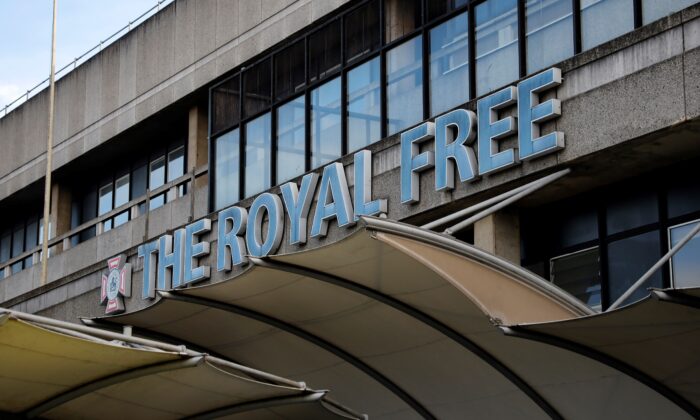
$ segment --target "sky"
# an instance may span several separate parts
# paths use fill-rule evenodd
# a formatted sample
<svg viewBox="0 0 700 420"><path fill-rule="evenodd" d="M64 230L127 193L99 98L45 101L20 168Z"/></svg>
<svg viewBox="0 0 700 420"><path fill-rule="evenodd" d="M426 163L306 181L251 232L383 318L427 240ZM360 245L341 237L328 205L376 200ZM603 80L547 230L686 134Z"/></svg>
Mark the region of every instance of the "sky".
<svg viewBox="0 0 700 420"><path fill-rule="evenodd" d="M0 109L49 76L52 14L52 0L0 0ZM132 21L156 4L158 0L57 0L58 5L56 45L56 70L70 63L76 58ZM166 0L161 7L172 1Z"/></svg>

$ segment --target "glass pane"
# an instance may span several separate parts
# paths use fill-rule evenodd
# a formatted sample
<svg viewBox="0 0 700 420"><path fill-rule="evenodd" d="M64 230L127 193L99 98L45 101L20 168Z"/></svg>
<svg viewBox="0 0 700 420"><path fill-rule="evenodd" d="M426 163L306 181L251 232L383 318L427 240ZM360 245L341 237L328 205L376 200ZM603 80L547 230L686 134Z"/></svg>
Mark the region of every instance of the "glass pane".
<svg viewBox="0 0 700 420"><path fill-rule="evenodd" d="M381 136L380 72L380 59L377 57L347 72L347 104L348 120L347 124L348 136L348 152L353 152L379 140Z"/></svg>
<svg viewBox="0 0 700 420"><path fill-rule="evenodd" d="M275 61L276 99L283 99L303 89L305 84L304 63L304 45L303 41L299 41L284 50L275 56Z"/></svg>
<svg viewBox="0 0 700 420"><path fill-rule="evenodd" d="M240 156L239 129L236 129L215 139L215 160L214 164L215 182L215 208L218 210L233 204L239 200Z"/></svg>
<svg viewBox="0 0 700 420"><path fill-rule="evenodd" d="M341 157L341 89L340 76L319 87L311 92L311 163L313 169Z"/></svg>
<svg viewBox="0 0 700 420"><path fill-rule="evenodd" d="M151 161L150 168L149 189L153 190L165 184L165 156L161 156Z"/></svg>
<svg viewBox="0 0 700 420"><path fill-rule="evenodd" d="M168 157L168 161L167 180L172 181L184 175L184 146L181 146L169 152Z"/></svg>
<svg viewBox="0 0 700 420"><path fill-rule="evenodd" d="M642 8L643 24L649 23L690 6L698 2L698 0L642 0Z"/></svg>
<svg viewBox="0 0 700 420"><path fill-rule="evenodd" d="M608 247L608 271L610 303L614 302L624 293L650 268L656 263L661 256L659 234L658 230L646 233L610 243ZM631 303L646 296L650 287L662 287L662 274L660 269L644 284L637 289L625 302L625 304Z"/></svg>
<svg viewBox="0 0 700 420"><path fill-rule="evenodd" d="M379 47L380 41L380 37L379 30L380 26L379 19L379 1L375 0L346 15L344 24L345 28L345 37L346 59L349 62L373 51Z"/></svg>
<svg viewBox="0 0 700 420"><path fill-rule="evenodd" d="M145 195L147 190L147 164L143 163L135 168L132 172L131 185L131 191L130 198L132 199L140 197Z"/></svg>
<svg viewBox="0 0 700 420"><path fill-rule="evenodd" d="M556 244L559 248L566 248L590 241L598 238L598 222L596 209L585 205L579 208L572 206L566 211L561 212L565 217L559 224L555 230Z"/></svg>
<svg viewBox="0 0 700 420"><path fill-rule="evenodd" d="M600 309L601 303L601 288L599 258L599 249L597 247L590 249L570 254L553 258L550 263L551 280L555 284L568 292L593 308Z"/></svg>
<svg viewBox="0 0 700 420"><path fill-rule="evenodd" d="M305 170L305 97L301 96L283 105L277 109L277 183L286 181L296 176L303 174Z"/></svg>
<svg viewBox="0 0 700 420"><path fill-rule="evenodd" d="M0 263L3 263L9 260L11 256L11 245L12 235L10 229L4 231L0 237Z"/></svg>
<svg viewBox="0 0 700 420"><path fill-rule="evenodd" d="M113 202L113 186L111 182L107 184L100 187L99 192L98 211L98 215L102 215L109 212L112 208Z"/></svg>
<svg viewBox="0 0 700 420"><path fill-rule="evenodd" d="M25 250L28 251L36 247L39 243L39 225L38 218L34 217L28 220L27 223L25 233Z"/></svg>
<svg viewBox="0 0 700 420"><path fill-rule="evenodd" d="M657 194L652 192L640 192L638 193L623 193L619 195L609 203L607 210L607 233L612 234L659 221Z"/></svg>
<svg viewBox="0 0 700 420"><path fill-rule="evenodd" d="M398 39L412 32L421 25L421 7L420 0L385 0L385 37L387 43Z"/></svg>
<svg viewBox="0 0 700 420"><path fill-rule="evenodd" d="M247 117L258 113L271 106L271 59L267 59L245 71L244 76L244 112Z"/></svg>
<svg viewBox="0 0 700 420"><path fill-rule="evenodd" d="M389 135L420 122L423 116L422 65L422 36L418 36L388 51L386 56L387 74L387 130Z"/></svg>
<svg viewBox="0 0 700 420"><path fill-rule="evenodd" d="M152 198L149 202L149 210L153 210L163 206L165 203L166 193L162 193L162 194L156 196Z"/></svg>
<svg viewBox="0 0 700 420"><path fill-rule="evenodd" d="M24 236L25 232L23 223L15 226L13 230L12 249L12 253L11 255L13 258L18 256L24 252Z"/></svg>
<svg viewBox="0 0 700 420"><path fill-rule="evenodd" d="M441 24L430 31L430 99L431 117L440 114L466 102L469 98L468 33L468 24L467 13L463 13Z"/></svg>
<svg viewBox="0 0 700 420"><path fill-rule="evenodd" d="M267 113L257 118L246 125L246 140L245 154L246 158L245 167L245 182L244 197L249 197L270 188L271 164L271 114Z"/></svg>
<svg viewBox="0 0 700 420"><path fill-rule="evenodd" d="M526 7L527 72L532 73L570 57L574 55L573 34L573 17L571 0L528 0Z"/></svg>
<svg viewBox="0 0 700 420"><path fill-rule="evenodd" d="M518 49L517 0L489 0L476 6L475 22L476 26L476 72L477 82L476 91L479 96L503 86L517 79L519 74Z"/></svg>
<svg viewBox="0 0 700 420"><path fill-rule="evenodd" d="M239 96L240 82L239 75L237 75L213 88L211 92L211 130L213 134L219 131L233 126L240 121L240 100Z"/></svg>
<svg viewBox="0 0 700 420"><path fill-rule="evenodd" d="M634 29L633 0L580 0L581 14L582 38L582 46L584 50L592 48L628 32Z"/></svg>
<svg viewBox="0 0 700 420"><path fill-rule="evenodd" d="M673 256L671 261L672 281L672 286L676 288L696 287L700 286L700 256L700 234L697 234L688 242ZM670 247L674 246L682 239L692 231L700 222L697 221L683 225L669 228Z"/></svg>
<svg viewBox="0 0 700 420"><path fill-rule="evenodd" d="M684 177L681 182L669 188L668 195L668 217L674 217L681 216L693 212L700 211L700 183L695 175L688 177Z"/></svg>
<svg viewBox="0 0 700 420"><path fill-rule="evenodd" d="M336 20L323 28L312 34L309 38L309 78L310 82L322 79L334 71L340 68L341 62L341 51L340 42L341 38L340 27L340 20Z"/></svg>
<svg viewBox="0 0 700 420"><path fill-rule="evenodd" d="M114 227L117 227L129 221L129 211L125 211L114 217Z"/></svg>
<svg viewBox="0 0 700 420"><path fill-rule="evenodd" d="M85 223L93 219L97 216L97 191L93 190L86 193L83 198L82 205L82 223ZM80 242L85 241L95 236L96 231L94 226L80 232Z"/></svg>
<svg viewBox="0 0 700 420"><path fill-rule="evenodd" d="M118 178L115 182L115 191L114 204L115 208L126 204L129 200L129 176L128 174Z"/></svg>
<svg viewBox="0 0 700 420"><path fill-rule="evenodd" d="M466 5L468 2L468 0L430 0L427 2L428 10L428 18L432 20L460 7Z"/></svg>

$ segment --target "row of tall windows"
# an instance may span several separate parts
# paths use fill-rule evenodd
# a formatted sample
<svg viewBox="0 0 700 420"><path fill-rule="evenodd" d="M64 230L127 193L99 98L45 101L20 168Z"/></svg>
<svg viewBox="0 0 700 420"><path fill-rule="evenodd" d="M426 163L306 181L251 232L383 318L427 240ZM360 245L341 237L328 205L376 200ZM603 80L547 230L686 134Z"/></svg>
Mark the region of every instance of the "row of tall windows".
<svg viewBox="0 0 700 420"><path fill-rule="evenodd" d="M26 252L32 250L42 243L43 229L43 220L38 213L17 221L1 231L0 232L0 266L12 259L17 257ZM10 267L10 273L14 274L33 265L33 256L30 255L14 263ZM0 278L4 278L4 269L0 273Z"/></svg>
<svg viewBox="0 0 700 420"><path fill-rule="evenodd" d="M697 170L685 169L669 175L663 174L638 179L578 197L524 212L521 220L522 232L522 265L550 280L596 309L605 309L615 301L674 245L700 221L700 186ZM670 266L658 271L627 300L626 304L644 297L650 287L700 287L700 280L697 275L700 258L700 234L693 239L672 258Z"/></svg>
<svg viewBox="0 0 700 420"><path fill-rule="evenodd" d="M75 228L126 204L133 199L146 195L148 189L153 190L184 175L185 171L185 148L183 142L176 142L163 149L157 150L147 158L135 159L132 165L123 168L117 172L106 175L99 183L89 183L87 187L74 193L71 211L71 229ZM130 209L126 209L118 214L111 217L103 222L103 230L108 231L129 221L131 217ZM168 201L167 191L150 198L148 202L139 205L139 214L161 207ZM96 227L92 227L74 235L71 239L73 246L96 235ZM179 196L184 195L186 191L184 185L180 187Z"/></svg>
<svg viewBox="0 0 700 420"><path fill-rule="evenodd" d="M631 30L650 21L693 3L687 0L671 0L663 2L642 1L640 11L635 0L371 0L362 2L237 72L210 90L210 136L213 151L212 206L217 209L251 196L423 121L561 61L584 49L589 49Z"/></svg>

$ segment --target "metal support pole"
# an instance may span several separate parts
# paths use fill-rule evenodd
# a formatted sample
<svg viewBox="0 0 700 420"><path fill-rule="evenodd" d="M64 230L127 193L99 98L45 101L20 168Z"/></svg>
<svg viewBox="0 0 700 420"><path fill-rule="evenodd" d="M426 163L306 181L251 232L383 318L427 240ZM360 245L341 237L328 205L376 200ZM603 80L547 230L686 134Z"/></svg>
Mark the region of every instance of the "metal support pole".
<svg viewBox="0 0 700 420"><path fill-rule="evenodd" d="M659 260L639 279L621 296L605 311L610 311L616 309L652 276L661 267L668 261L688 242L700 231L700 223L699 223L673 247Z"/></svg>
<svg viewBox="0 0 700 420"><path fill-rule="evenodd" d="M53 139L54 113L55 87L55 64L56 32L57 0L53 0L53 16L52 33L49 93L48 127L46 169L44 197L42 255L42 259L40 284L45 285L47 281L47 269L50 216L51 188L52 159Z"/></svg>

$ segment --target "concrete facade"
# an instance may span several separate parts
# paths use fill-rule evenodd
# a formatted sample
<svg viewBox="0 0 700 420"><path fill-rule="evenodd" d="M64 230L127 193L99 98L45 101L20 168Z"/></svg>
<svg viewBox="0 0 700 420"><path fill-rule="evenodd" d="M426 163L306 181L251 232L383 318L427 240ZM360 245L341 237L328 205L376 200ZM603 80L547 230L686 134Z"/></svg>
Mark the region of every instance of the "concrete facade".
<svg viewBox="0 0 700 420"><path fill-rule="evenodd" d="M546 201L548 196L567 196L659 167L700 156L697 140L700 122L700 8L699 4L560 63L564 81L555 94L562 102L562 117L545 126L545 131L562 130L566 136L566 149L467 184L459 184L452 192L435 192L432 171L421 174L421 202L411 205L399 204L400 135L391 136L367 147L373 154L373 197L389 199L388 218L418 224L475 203L566 166L574 171L555 187L530 199ZM341 6L344 1L302 0L289 2L208 0L178 0L58 82L55 162L58 169L175 103L189 105L191 97L218 77ZM50 258L48 285L39 285L40 267L36 265L0 281L0 305L76 322L78 316L99 316L104 310L98 306L100 279L108 258L125 252L133 266L133 296L126 304L129 311L151 303L140 298L143 261L135 257L137 246L203 217L210 217L216 233L216 214L208 214L208 194L205 109L190 107L188 146L193 185L189 194ZM46 94L41 93L0 121L0 143L6 152L0 155L0 201L43 177ZM475 226L475 245L516 262L520 261L517 217L507 212L483 220ZM353 229L339 228L332 223L327 238L309 241L306 247L316 247L343 237ZM350 185L354 185L352 155L341 158ZM202 238L212 241L212 255L201 262L211 266L216 256L215 234ZM300 248L289 245L285 234L279 253L293 252ZM231 276L212 270L212 281L222 281ZM248 207L254 199L248 198L238 205ZM469 101L465 107L474 110L477 101ZM514 144L515 138L504 140L504 145ZM503 113L516 112L514 106Z"/></svg>

